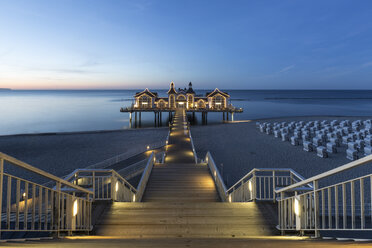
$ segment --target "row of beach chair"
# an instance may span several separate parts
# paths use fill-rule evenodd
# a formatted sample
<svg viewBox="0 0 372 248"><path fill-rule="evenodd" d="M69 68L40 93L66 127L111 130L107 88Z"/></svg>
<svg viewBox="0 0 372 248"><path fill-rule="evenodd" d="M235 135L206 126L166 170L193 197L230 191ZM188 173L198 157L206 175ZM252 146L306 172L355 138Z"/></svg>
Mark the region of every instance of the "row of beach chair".
<svg viewBox="0 0 372 248"><path fill-rule="evenodd" d="M318 156L323 158L327 158L329 154L334 154L338 152L338 148L342 146L346 146L346 157L351 160L355 160L363 156L366 156L372 154L372 120L363 120L352 121L348 120L334 120L330 121L326 120L305 121L277 122L272 123L268 122L257 122L256 125L260 132L279 138L283 141L288 141L294 146L302 145L304 151L310 152L315 151Z"/></svg>

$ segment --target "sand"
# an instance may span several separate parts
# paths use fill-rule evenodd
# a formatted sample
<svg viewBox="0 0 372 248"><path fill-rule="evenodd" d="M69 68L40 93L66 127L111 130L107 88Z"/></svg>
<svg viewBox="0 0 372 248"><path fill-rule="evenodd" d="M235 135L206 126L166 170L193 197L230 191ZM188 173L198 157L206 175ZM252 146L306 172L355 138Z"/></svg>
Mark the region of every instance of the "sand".
<svg viewBox="0 0 372 248"><path fill-rule="evenodd" d="M286 118L281 118L260 120L256 120L246 123L237 123L202 126L193 126L191 130L195 147L199 157L204 159L206 152L210 151L217 165L222 172L225 181L228 187L232 185L247 173L254 168L291 168L306 178L313 176L337 167L351 161L346 158L345 147L341 147L339 154L331 154L329 158L321 158L317 156L315 152L304 152L302 146L293 146L288 142L284 142L279 138L275 138L274 135L268 135L259 131L256 127L256 121L266 121L270 122L283 121L289 122L302 120L306 121L315 120L323 120L344 119L355 120L359 119L363 120L371 118L365 117L290 117ZM359 168L358 172L353 172L353 176L363 173L371 173L370 167L364 166ZM338 181L347 177L349 172L336 175L338 176L332 179Z"/></svg>
<svg viewBox="0 0 372 248"><path fill-rule="evenodd" d="M304 152L302 146L293 146L288 142L282 142L279 138L259 132L255 124L257 120L246 123L237 123L200 126L192 126L192 134L196 150L199 158L204 158L207 151L210 151L226 182L227 186L231 186L243 176L254 168L291 168L306 178L319 174L349 162L346 158L345 147L341 148L340 153L333 155L326 159L318 157L315 152ZM130 149L165 140L169 129L165 128L150 128L103 132L71 133L31 135L0 136L0 151L15 157L32 165L58 176L66 175L78 168L83 168L125 152ZM281 118L260 120L272 122L279 121L320 120L347 119L351 120L362 119L371 119L367 117L287 117ZM371 173L368 166L363 166L357 173L353 172L352 176L364 173ZM337 175L338 180L346 178L349 172Z"/></svg>
<svg viewBox="0 0 372 248"><path fill-rule="evenodd" d="M84 168L92 164L94 164L137 147L144 147L149 144L158 142L160 140L165 140L168 133L168 128L153 128L112 131L77 133L43 134L44 135L24 135L0 136L0 151L48 172L57 176L63 176L70 173L77 168Z"/></svg>

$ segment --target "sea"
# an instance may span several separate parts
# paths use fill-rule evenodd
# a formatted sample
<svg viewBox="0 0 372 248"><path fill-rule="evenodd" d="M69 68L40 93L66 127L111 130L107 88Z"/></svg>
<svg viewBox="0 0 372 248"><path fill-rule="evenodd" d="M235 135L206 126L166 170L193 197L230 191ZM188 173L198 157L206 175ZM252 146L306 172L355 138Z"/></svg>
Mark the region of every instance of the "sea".
<svg viewBox="0 0 372 248"><path fill-rule="evenodd" d="M134 93L142 90L0 90L0 135L27 134L43 133L93 131L126 129L133 128L129 122L129 113L120 113L120 108L132 105ZM372 90L223 90L231 94L231 102L234 106L243 108L243 112L234 116L234 120L252 120L266 118L301 116L372 116ZM142 113L142 128L154 127L154 113ZM209 113L208 118L208 125L214 125L222 122L222 113ZM161 96L166 96L166 89L154 90ZM168 121L168 115L164 113L162 122L165 126ZM201 116L197 113L195 125L200 125ZM206 90L196 90L196 95L205 95Z"/></svg>

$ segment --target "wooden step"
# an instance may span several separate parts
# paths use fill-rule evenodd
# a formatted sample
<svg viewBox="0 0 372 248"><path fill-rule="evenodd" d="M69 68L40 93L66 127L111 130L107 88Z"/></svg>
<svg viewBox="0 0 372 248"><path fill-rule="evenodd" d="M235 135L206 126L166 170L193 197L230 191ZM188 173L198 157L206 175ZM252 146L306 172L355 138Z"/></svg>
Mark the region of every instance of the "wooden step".
<svg viewBox="0 0 372 248"><path fill-rule="evenodd" d="M277 222L268 223L267 219L271 216L264 216L258 204L254 203L232 203L210 202L203 203L199 201L194 203L190 202L181 203L177 202L169 203L163 202L119 203L115 203L106 209L104 215L100 219L95 229L96 235L103 235L129 237L135 238L156 237L204 237L208 238L227 237L243 237L265 235L271 235L275 232L274 227ZM272 208L275 213L272 202L265 207Z"/></svg>

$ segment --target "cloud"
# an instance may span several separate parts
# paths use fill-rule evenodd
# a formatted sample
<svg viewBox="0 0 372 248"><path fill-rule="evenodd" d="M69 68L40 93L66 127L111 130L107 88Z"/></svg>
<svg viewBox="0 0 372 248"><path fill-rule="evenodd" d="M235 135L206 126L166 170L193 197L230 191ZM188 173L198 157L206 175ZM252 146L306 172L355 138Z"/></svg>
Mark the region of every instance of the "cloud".
<svg viewBox="0 0 372 248"><path fill-rule="evenodd" d="M279 73L283 73L288 71L294 68L295 66L296 65L291 65L289 66L288 66L279 71Z"/></svg>

